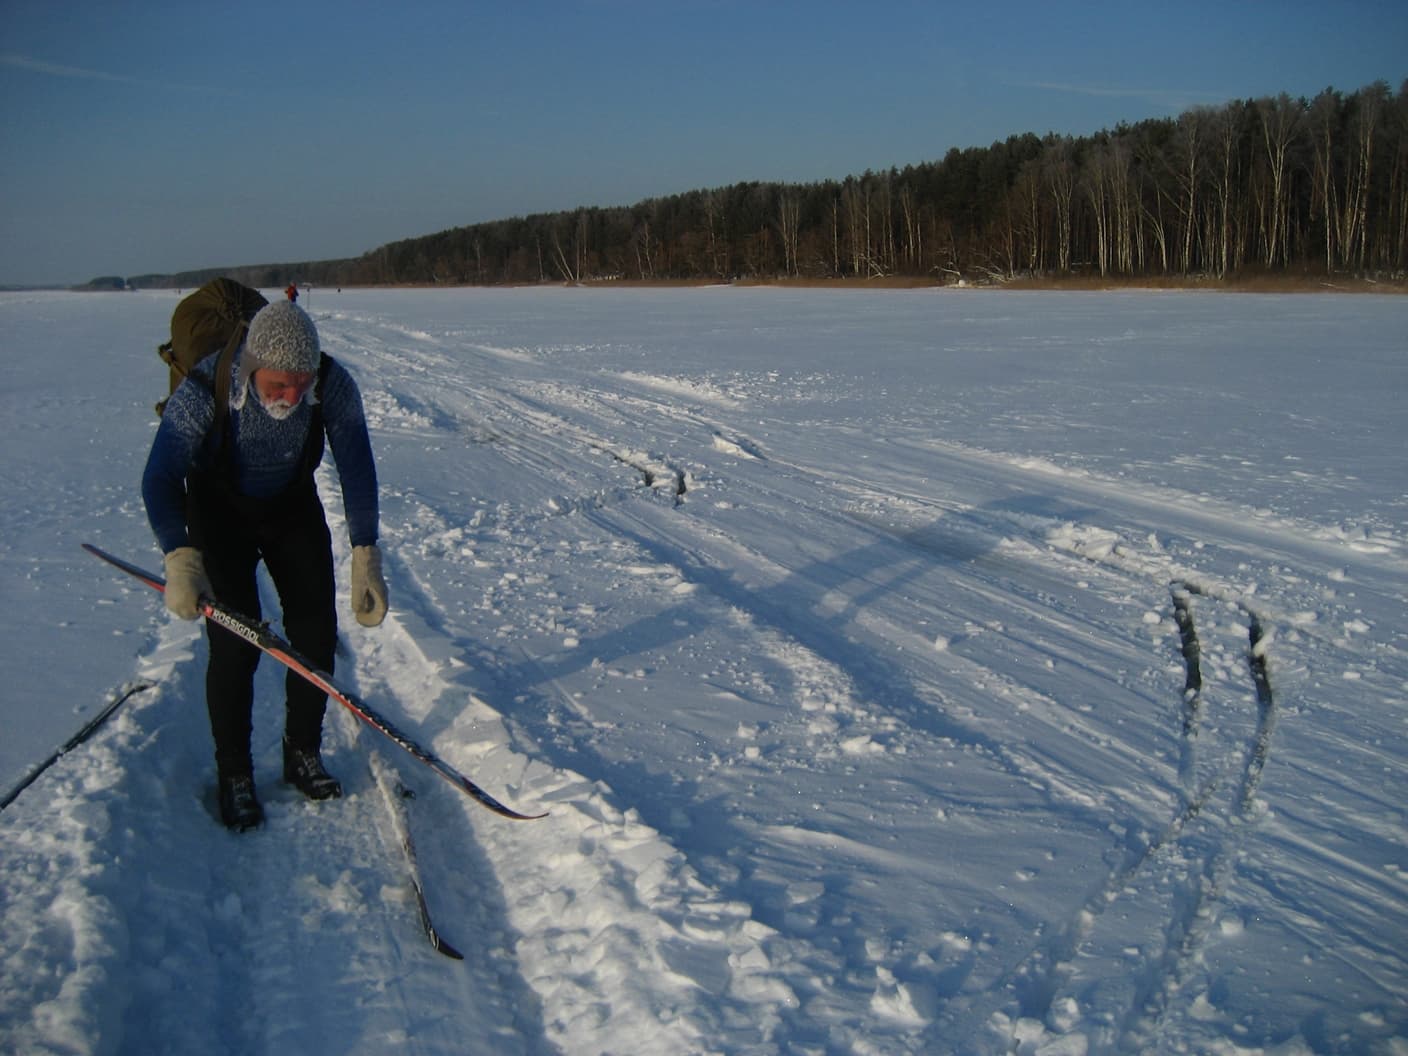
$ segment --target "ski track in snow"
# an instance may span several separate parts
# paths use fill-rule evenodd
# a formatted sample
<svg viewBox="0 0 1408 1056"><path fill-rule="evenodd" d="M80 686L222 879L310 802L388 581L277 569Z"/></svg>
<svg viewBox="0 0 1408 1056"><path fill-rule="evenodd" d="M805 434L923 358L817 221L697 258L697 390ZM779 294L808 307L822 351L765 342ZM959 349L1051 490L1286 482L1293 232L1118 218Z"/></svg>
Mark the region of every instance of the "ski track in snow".
<svg viewBox="0 0 1408 1056"><path fill-rule="evenodd" d="M158 682L5 813L0 1035L16 1052L809 1053L1408 1052L1401 755L1408 690L1403 534L1376 512L1338 523L1179 486L1136 457L1119 471L947 438L897 415L880 430L823 410L849 394L823 371L649 369L627 337L598 373L590 330L577 347L512 333L517 307L483 329L426 298L426 319L394 295L319 295L313 309L326 342L362 384L379 459L391 616L373 631L345 619L338 677L502 801L549 817L516 824L491 815L332 705L324 751L347 791L340 802L307 804L277 782L282 670L260 667L255 749L267 826L237 837L216 825L202 697L205 644L195 625L169 622L143 589L104 582L107 621L142 627L133 676ZM406 805L431 915L464 963L434 954L420 929L403 855L365 756L374 751L417 796ZM319 471L344 579L347 558L331 464ZM1232 469L1193 455L1169 461L1173 480Z"/></svg>

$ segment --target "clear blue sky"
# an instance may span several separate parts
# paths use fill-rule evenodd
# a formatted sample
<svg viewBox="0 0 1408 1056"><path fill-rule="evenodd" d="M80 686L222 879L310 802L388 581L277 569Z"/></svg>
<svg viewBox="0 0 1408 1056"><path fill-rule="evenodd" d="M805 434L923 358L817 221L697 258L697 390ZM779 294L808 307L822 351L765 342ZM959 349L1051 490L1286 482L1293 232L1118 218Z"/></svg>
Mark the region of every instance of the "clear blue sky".
<svg viewBox="0 0 1408 1056"><path fill-rule="evenodd" d="M95 276L358 255L383 243L483 220L590 205L610 205L750 179L807 182L939 158L951 147L983 146L1021 132L1083 134L1200 105L1281 93L1311 96L1328 85L1349 92L1383 78L1395 92L1408 73L1408 3L1332 0L904 2L900 0L546 0L242 3L0 0L0 283L75 283Z"/></svg>

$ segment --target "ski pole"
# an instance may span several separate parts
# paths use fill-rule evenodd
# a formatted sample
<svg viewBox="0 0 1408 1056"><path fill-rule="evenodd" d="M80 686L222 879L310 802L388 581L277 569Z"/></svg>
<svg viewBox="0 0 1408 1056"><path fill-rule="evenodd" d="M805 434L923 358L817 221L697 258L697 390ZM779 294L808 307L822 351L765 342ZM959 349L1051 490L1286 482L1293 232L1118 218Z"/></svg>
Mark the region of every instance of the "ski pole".
<svg viewBox="0 0 1408 1056"><path fill-rule="evenodd" d="M155 683L142 680L122 686L111 701L66 742L32 770L0 800L0 810L5 809L27 788L52 765L65 755L85 742L120 706L137 693L154 687Z"/></svg>

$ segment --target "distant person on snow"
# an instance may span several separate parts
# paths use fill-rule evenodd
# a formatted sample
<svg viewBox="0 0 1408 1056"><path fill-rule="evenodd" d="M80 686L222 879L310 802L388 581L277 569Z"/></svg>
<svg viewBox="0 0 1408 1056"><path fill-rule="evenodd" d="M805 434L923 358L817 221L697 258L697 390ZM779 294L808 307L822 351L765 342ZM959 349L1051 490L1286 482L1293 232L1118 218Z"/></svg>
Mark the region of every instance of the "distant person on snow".
<svg viewBox="0 0 1408 1056"><path fill-rule="evenodd" d="M166 606L181 619L197 619L202 598L212 598L257 619L261 614L255 569L262 558L279 594L286 636L294 648L330 674L333 670L337 627L331 536L313 478L328 438L335 458L352 550L351 601L356 620L366 627L381 624L388 607L378 545L379 510L376 472L359 389L348 371L321 351L315 324L289 299L259 310L233 363L228 415L216 415L214 378L216 355L201 360L168 401L143 474L142 489L148 517L164 556ZM242 831L260 825L264 814L255 792L251 749L253 680L261 652L233 633L208 620L207 704L215 748L221 819L231 829ZM287 679L282 777L312 800L341 796L341 784L325 770L320 749L327 695L291 671Z"/></svg>
<svg viewBox="0 0 1408 1056"><path fill-rule="evenodd" d="M298 297L299 292L295 284L291 283L286 289L285 292L287 299L291 302L296 302Z"/></svg>

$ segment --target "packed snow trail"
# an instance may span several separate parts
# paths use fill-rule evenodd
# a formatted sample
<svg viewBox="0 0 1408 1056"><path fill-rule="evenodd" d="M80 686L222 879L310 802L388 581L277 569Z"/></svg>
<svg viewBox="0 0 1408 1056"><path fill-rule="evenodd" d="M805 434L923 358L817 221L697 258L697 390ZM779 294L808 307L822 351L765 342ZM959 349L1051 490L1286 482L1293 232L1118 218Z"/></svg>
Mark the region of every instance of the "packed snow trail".
<svg viewBox="0 0 1408 1056"><path fill-rule="evenodd" d="M264 669L256 743L270 823L238 838L213 824L201 689L204 641L125 588L61 566L102 619L76 618L87 642L120 630L105 684L151 676L160 687L5 812L0 1029L36 1051L180 1051L204 1031L240 1053L310 1046L352 1052L699 1053L1395 1052L1408 1042L1401 760L1408 735L1408 569L1401 467L1363 445L1393 420L1402 299L1276 299L1189 297L563 290L317 293L312 307L325 341L362 384L378 459L392 614L379 630L347 626L338 676L486 788L552 812L528 827L500 821L402 767L426 894L462 965L431 951L356 726L330 718L328 765L349 787L337 804L306 804L277 785L278 677ZM96 541L121 552L147 545L136 510L114 505L99 518ZM1197 628L1199 685L1193 713L1177 591ZM114 366L113 383L141 407L140 372ZM1326 385L1317 342L1333 339L1342 355ZM150 295L149 325L160 331L172 303ZM324 467L325 501L341 537L333 475Z"/></svg>

